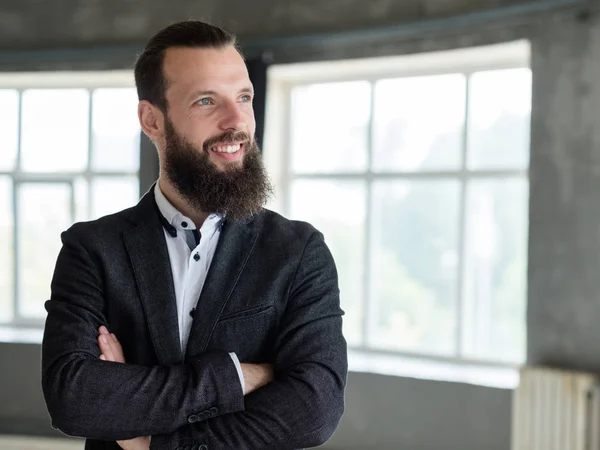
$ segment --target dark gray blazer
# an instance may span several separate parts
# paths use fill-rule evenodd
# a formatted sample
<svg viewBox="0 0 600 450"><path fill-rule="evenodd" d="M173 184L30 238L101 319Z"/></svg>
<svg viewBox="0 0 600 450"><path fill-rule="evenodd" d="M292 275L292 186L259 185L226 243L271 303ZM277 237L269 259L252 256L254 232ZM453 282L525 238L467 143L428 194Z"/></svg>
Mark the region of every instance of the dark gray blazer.
<svg viewBox="0 0 600 450"><path fill-rule="evenodd" d="M330 437L342 416L347 368L346 344L343 335L336 267L320 233L307 223L291 221L266 210L246 222L226 221L195 314L186 354L180 350L174 289L166 242L153 194L151 189L135 207L91 222L76 224L62 234L63 246L56 263L42 348L42 388L53 426L68 435L87 437L86 449L119 449L115 440L152 435L151 449L196 450L294 449L320 445ZM236 369L227 352L236 352L241 362L275 364L276 380L244 398ZM103 324L116 334L122 344L127 365L98 360L97 329Z"/></svg>

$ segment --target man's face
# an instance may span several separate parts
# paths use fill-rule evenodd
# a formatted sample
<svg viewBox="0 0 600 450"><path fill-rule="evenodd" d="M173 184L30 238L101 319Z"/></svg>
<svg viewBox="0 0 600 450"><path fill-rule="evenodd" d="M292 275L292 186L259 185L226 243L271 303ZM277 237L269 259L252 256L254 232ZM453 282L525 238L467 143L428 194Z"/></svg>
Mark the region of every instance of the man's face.
<svg viewBox="0 0 600 450"><path fill-rule="evenodd" d="M186 202L199 212L216 212L234 219L242 219L259 212L271 193L271 187L254 137L255 125L252 107L252 90L244 62L235 49L231 47L222 50L206 49L168 49L165 59L165 75L167 79L167 113L164 117L164 128L161 164L161 171Z"/></svg>
<svg viewBox="0 0 600 450"><path fill-rule="evenodd" d="M167 84L166 95L168 107L168 118L177 134L194 147L197 152L206 154L211 162L221 171L240 166L249 148L253 145L255 129L255 120L252 106L253 90L243 58L232 45L223 49L183 48L170 48L165 52L163 71Z"/></svg>

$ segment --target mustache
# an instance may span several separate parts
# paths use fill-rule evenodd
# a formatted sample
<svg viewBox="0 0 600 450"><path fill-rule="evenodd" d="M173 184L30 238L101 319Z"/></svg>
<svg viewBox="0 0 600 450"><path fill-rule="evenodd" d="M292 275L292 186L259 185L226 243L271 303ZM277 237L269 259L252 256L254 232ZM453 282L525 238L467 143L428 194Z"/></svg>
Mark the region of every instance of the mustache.
<svg viewBox="0 0 600 450"><path fill-rule="evenodd" d="M206 140L203 145L203 149L206 151L209 151L211 147L217 144L227 144L236 142L251 143L253 142L253 140L248 133L241 131L233 132L235 131L229 131L217 136L212 137Z"/></svg>

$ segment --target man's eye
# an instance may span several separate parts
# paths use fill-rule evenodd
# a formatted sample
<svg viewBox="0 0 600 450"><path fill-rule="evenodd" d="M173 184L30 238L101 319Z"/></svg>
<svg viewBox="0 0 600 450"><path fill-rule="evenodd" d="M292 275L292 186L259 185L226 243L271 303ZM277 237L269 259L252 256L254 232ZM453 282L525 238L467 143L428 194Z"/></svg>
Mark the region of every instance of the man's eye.
<svg viewBox="0 0 600 450"><path fill-rule="evenodd" d="M241 101L244 102L250 102L252 101L252 97L249 95L244 95L241 97Z"/></svg>
<svg viewBox="0 0 600 450"><path fill-rule="evenodd" d="M203 98L199 100L198 103L199 104L203 106L207 106L210 105L211 101L210 98Z"/></svg>

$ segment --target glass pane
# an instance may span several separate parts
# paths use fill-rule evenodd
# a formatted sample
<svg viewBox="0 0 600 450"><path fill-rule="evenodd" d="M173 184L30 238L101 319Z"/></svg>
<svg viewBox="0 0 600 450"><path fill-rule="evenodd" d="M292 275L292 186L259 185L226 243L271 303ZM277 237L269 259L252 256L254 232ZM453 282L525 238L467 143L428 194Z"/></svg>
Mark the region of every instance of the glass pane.
<svg viewBox="0 0 600 450"><path fill-rule="evenodd" d="M366 81L319 84L295 87L292 92L291 115L291 167L293 172L312 173L365 171L367 164L368 131L370 112L370 84Z"/></svg>
<svg viewBox="0 0 600 450"><path fill-rule="evenodd" d="M448 170L458 169L461 165L466 101L466 79L461 73L444 75L382 80L377 83L375 89L373 170L381 172L388 171Z"/></svg>
<svg viewBox="0 0 600 450"><path fill-rule="evenodd" d="M140 129L137 113L138 98L135 88L106 88L94 90L92 97L92 169L110 171L137 171L139 167Z"/></svg>
<svg viewBox="0 0 600 450"><path fill-rule="evenodd" d="M18 144L18 124L19 116L18 109L19 95L16 90L8 90L0 89L0 170L11 170L15 167Z"/></svg>
<svg viewBox="0 0 600 450"><path fill-rule="evenodd" d="M21 315L31 318L45 318L44 302L50 297L50 285L57 257L62 245L59 235L72 224L71 205L71 189L69 184L47 183L28 183L18 186L18 253L19 275L18 279L19 295L19 311Z"/></svg>
<svg viewBox="0 0 600 450"><path fill-rule="evenodd" d="M86 179L82 177L79 177L74 180L74 203L75 209L74 214L75 222L87 221L91 218L89 209L90 209L89 203L90 203L89 185Z"/></svg>
<svg viewBox="0 0 600 450"><path fill-rule="evenodd" d="M135 205L139 199L139 182L137 177L119 177L109 178L96 178L91 182L92 198L92 220L109 214L115 213Z"/></svg>
<svg viewBox="0 0 600 450"><path fill-rule="evenodd" d="M525 322L528 219L528 185L525 179L472 180L467 187L467 209L464 287L463 293L465 326L463 332L463 345L467 354L476 356L517 362L524 362L526 346Z"/></svg>
<svg viewBox="0 0 600 450"><path fill-rule="evenodd" d="M32 89L24 91L22 95L22 169L26 171L43 172L65 172L86 170L88 156L89 112L89 92L82 89Z"/></svg>
<svg viewBox="0 0 600 450"><path fill-rule="evenodd" d="M479 72L472 75L470 82L468 158L468 168L473 169L526 169L529 162L530 132L531 94L532 87L531 70L527 68Z"/></svg>
<svg viewBox="0 0 600 450"><path fill-rule="evenodd" d="M324 234L325 240L333 255L338 270L341 305L346 314L344 318L344 334L350 345L360 345L362 338L363 297L364 250L366 190L364 182L359 181L355 182L317 181L298 180L293 182L291 190L291 217L309 222Z"/></svg>
<svg viewBox="0 0 600 450"><path fill-rule="evenodd" d="M368 337L370 345L380 348L451 355L455 350L458 238L460 184L456 181L379 181L374 183L371 244L372 260L370 271L372 316L371 333Z"/></svg>
<svg viewBox="0 0 600 450"><path fill-rule="evenodd" d="M7 322L13 319L14 289L14 261L13 242L14 237L13 230L12 183L8 177L0 177L0 322Z"/></svg>

